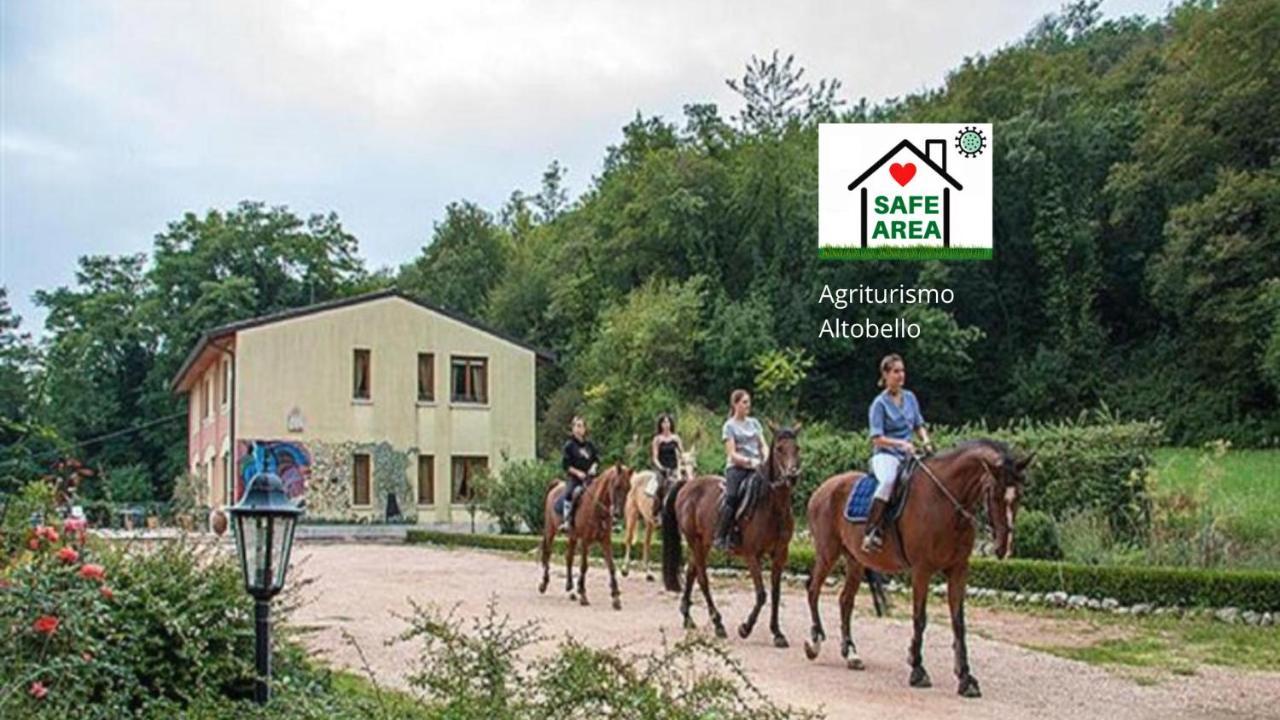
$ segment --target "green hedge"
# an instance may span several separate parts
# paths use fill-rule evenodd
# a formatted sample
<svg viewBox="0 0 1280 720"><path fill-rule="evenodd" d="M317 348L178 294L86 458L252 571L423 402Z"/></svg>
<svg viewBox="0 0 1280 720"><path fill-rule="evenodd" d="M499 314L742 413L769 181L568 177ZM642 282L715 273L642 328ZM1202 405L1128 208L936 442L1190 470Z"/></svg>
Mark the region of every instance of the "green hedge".
<svg viewBox="0 0 1280 720"><path fill-rule="evenodd" d="M1062 591L1097 598L1113 598L1126 605L1145 603L1166 606L1236 607L1258 611L1280 611L1280 573L1263 571L1233 571L1153 567L1099 566L1017 559L999 560L978 557L971 561L970 583L979 587L1030 593ZM539 546L540 538L526 535L469 535L426 530L409 530L406 542L493 549L528 553ZM793 544L789 555L788 570L798 575L808 574L813 562L813 550L807 544ZM716 566L742 566L736 561L729 563L717 552L711 562ZM624 544L615 538L615 557L620 557ZM557 552L563 553L563 538L557 538Z"/></svg>

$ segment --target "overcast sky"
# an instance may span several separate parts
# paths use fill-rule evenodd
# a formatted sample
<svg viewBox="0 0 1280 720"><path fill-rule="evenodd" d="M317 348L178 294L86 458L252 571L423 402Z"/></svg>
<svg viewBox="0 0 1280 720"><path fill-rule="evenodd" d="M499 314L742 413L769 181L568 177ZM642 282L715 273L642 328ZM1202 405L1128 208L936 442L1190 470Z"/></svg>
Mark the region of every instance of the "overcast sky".
<svg viewBox="0 0 1280 720"><path fill-rule="evenodd" d="M243 198L287 205L300 215L333 210L356 236L370 268L399 264L417 254L449 201L468 198L494 210L515 189L536 190L542 170L555 158L568 167L570 191L576 196L599 170L605 149L637 111L679 120L684 103L715 101L726 118L739 108L723 79L739 76L751 54L794 53L810 78L838 77L847 99L880 100L938 86L966 56L990 52L1021 38L1039 17L1060 7L1058 0L835 2L561 2L389 3L337 1L67 2L0 0L0 279L29 330L43 321L29 297L36 290L73 282L77 256L150 251L153 236L184 212L231 206ZM1168 0L1110 0L1102 6L1106 16L1163 14Z"/></svg>

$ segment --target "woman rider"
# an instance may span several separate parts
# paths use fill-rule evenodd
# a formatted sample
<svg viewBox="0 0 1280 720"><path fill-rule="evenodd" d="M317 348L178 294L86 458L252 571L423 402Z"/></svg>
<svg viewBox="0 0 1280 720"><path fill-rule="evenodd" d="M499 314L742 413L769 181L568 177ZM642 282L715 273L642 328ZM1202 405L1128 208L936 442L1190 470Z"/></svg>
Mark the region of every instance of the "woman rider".
<svg viewBox="0 0 1280 720"><path fill-rule="evenodd" d="M658 480L657 487L651 489L654 500L654 517L660 517L662 499L669 484L677 473L680 454L684 452L682 442L674 430L674 420L669 413L663 412L658 417L656 423L656 431L651 441L651 461Z"/></svg>
<svg viewBox="0 0 1280 720"><path fill-rule="evenodd" d="M564 499L563 521L560 530L567 533L572 527L575 505L574 501L576 492L594 477L597 471L599 457L594 444L585 438L587 430L584 418L576 415L572 418L571 435L563 447L563 468L566 474L566 485Z"/></svg>
<svg viewBox="0 0 1280 720"><path fill-rule="evenodd" d="M725 501L722 506L718 524L715 545L722 550L730 550L736 543L734 527L735 514L744 484L766 459L767 446L764 442L762 425L754 418L750 416L751 398L747 390L737 389L731 393L731 414L723 425L722 434L726 455L725 482Z"/></svg>
<svg viewBox="0 0 1280 720"><path fill-rule="evenodd" d="M870 510L862 547L865 552L876 552L882 545L881 531L884 511L893 489L901 462L917 452L911 438L917 434L926 448L932 444L915 395L904 387L905 367L902 358L896 354L889 354L881 360L879 385L885 389L872 401L869 411L869 426L873 449L870 465L873 474L878 482L873 504Z"/></svg>

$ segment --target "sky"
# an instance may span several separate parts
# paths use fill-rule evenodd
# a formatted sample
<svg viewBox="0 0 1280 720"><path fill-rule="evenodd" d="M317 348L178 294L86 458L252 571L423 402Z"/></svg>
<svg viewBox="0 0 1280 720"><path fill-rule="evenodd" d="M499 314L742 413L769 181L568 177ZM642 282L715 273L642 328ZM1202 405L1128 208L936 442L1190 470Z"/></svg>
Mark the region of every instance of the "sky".
<svg viewBox="0 0 1280 720"><path fill-rule="evenodd" d="M520 2L350 2L346 0L227 0L191 2L0 0L0 281L28 330L38 331L44 316L30 298L35 291L73 283L78 256L149 252L155 235L185 212L231 207L245 198L288 207L298 215L334 211L357 238L369 269L400 264L418 255L449 202L467 198L495 211L513 190L536 191L543 170L554 159L567 167L570 195L583 191L636 112L681 121L684 104L715 101L727 118L741 107L724 79L740 76L751 55L794 54L809 79L838 78L845 99L881 100L943 86L947 73L969 56L987 54L1021 39L1040 17L1061 8L1059 0L891 0L887 2ZM1103 16L1164 15L1168 0L1108 0Z"/></svg>

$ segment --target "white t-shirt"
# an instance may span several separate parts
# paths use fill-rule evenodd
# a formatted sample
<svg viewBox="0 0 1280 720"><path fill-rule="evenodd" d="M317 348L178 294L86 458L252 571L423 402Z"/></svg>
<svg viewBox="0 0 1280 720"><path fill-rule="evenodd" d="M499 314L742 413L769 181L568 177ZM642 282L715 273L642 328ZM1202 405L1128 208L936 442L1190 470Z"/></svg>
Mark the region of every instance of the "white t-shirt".
<svg viewBox="0 0 1280 720"><path fill-rule="evenodd" d="M758 460L762 460L762 450L760 446L760 440L763 436L763 429L758 420L750 416L740 423L732 417L725 421L722 430L722 440L727 440L732 437L734 441L737 454ZM726 470L732 464L726 463Z"/></svg>

